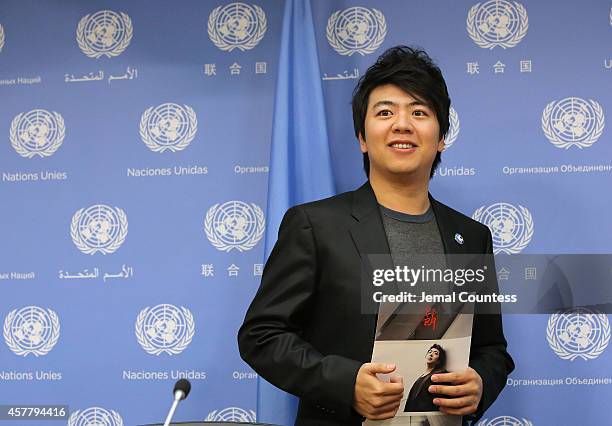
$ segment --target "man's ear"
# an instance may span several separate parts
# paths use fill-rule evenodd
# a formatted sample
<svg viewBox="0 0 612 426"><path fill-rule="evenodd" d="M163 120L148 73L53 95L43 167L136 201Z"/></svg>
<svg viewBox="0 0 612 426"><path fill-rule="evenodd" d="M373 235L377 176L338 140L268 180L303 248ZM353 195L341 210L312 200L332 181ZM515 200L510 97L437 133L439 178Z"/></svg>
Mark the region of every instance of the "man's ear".
<svg viewBox="0 0 612 426"><path fill-rule="evenodd" d="M446 145L445 144L445 140L443 136L438 143L437 151L439 152L443 152L445 149Z"/></svg>
<svg viewBox="0 0 612 426"><path fill-rule="evenodd" d="M367 145L365 141L365 140L360 132L358 136L360 146L360 150L362 153L366 153L367 151Z"/></svg>

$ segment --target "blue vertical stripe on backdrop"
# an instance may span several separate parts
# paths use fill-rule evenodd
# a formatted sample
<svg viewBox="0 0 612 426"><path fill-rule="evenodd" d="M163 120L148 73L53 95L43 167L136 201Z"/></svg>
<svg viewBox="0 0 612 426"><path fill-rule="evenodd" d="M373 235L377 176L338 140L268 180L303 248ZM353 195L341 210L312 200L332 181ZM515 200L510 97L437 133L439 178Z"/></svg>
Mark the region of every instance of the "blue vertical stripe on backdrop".
<svg viewBox="0 0 612 426"><path fill-rule="evenodd" d="M267 259L277 238L278 229L283 216L287 209L294 205L331 196L335 193L331 163L317 49L310 0L287 0L285 3L272 134L265 242L265 255ZM257 413L258 421L283 425L293 425L298 400L260 378L258 378Z"/></svg>

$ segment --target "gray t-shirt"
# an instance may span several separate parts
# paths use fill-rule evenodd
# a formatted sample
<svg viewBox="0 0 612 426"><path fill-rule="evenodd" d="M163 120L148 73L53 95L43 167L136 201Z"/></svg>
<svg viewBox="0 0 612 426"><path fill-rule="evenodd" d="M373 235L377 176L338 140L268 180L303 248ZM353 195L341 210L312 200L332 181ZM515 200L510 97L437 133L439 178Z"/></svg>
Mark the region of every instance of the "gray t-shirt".
<svg viewBox="0 0 612 426"><path fill-rule="evenodd" d="M399 212L392 210L380 205L380 209L382 214L383 223L393 260L396 265L404 265L408 264L411 256L416 255L430 254L439 255L444 254L444 249L437 223L431 206L423 215L412 215Z"/></svg>

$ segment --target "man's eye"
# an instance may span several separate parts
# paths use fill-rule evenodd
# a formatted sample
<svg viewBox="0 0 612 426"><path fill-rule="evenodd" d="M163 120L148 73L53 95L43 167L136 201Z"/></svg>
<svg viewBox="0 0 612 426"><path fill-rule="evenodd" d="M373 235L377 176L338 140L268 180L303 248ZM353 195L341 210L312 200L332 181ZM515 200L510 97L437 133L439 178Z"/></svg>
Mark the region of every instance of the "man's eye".
<svg viewBox="0 0 612 426"><path fill-rule="evenodd" d="M392 115L392 112L388 110L382 110L377 113L378 116L388 116Z"/></svg>
<svg viewBox="0 0 612 426"><path fill-rule="evenodd" d="M425 116L428 114L425 111L421 110L416 110L412 113L417 116Z"/></svg>

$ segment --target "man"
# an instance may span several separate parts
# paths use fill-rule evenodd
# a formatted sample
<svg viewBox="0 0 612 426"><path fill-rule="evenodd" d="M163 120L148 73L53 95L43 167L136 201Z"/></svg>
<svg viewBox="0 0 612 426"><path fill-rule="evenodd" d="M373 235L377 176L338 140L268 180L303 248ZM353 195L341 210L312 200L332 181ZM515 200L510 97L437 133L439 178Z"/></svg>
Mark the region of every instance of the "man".
<svg viewBox="0 0 612 426"><path fill-rule="evenodd" d="M436 395L429 392L429 387L432 385L431 378L433 374L442 373L449 373L445 368L446 364L446 351L438 344L433 344L428 350L425 357L426 365L426 370L417 379L412 385L409 392L404 409L405 412L427 412L439 410L437 406L432 402Z"/></svg>
<svg viewBox="0 0 612 426"><path fill-rule="evenodd" d="M491 235L486 227L434 200L428 193L429 180L439 162L449 124L450 98L440 70L423 51L400 46L387 50L359 81L353 96L353 116L355 131L364 159L364 166L369 181L357 190L289 209L280 226L278 240L265 266L261 284L238 335L241 356L267 381L301 398L295 425L359 425L364 418L379 420L393 417L399 409L404 389L402 378L392 375L388 382L378 379L377 373L394 373L395 364L370 363L375 335L377 316L362 312L361 285L364 266L370 254L389 254L403 260L412 253L434 253L447 254L492 253ZM507 352L500 315L484 315L475 311L469 368L464 371L432 375L433 384L428 391L448 397L433 399L440 411L477 420L497 397L514 365ZM494 276L488 284L490 292L498 290Z"/></svg>

